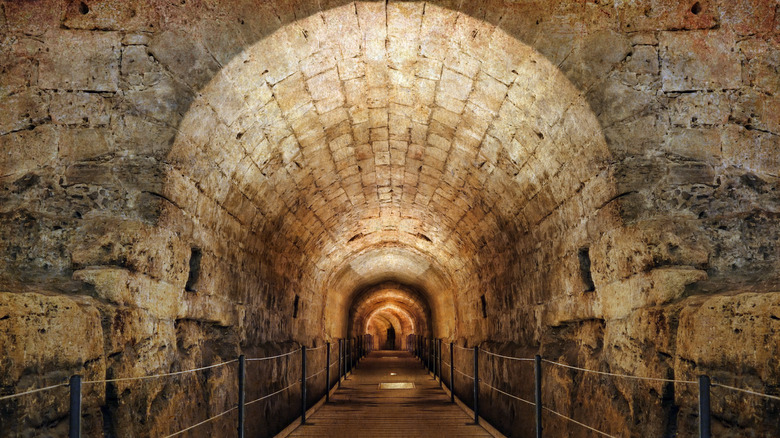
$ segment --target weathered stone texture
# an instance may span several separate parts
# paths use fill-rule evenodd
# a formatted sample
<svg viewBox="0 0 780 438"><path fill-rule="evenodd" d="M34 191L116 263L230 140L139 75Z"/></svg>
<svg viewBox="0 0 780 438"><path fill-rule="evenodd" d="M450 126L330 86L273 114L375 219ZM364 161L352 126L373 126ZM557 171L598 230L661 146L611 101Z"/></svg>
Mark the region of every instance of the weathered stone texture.
<svg viewBox="0 0 780 438"><path fill-rule="evenodd" d="M380 2L312 1L142 2L37 0L0 2L0 290L0 346L10 354L0 361L3 394L51 383L81 370L94 378L136 376L180 370L249 355L266 355L369 331L381 339L392 325L401 337L413 332L525 356L540 352L549 358L598 370L687 380L700 371L761 392L776 389L775 351L778 272L780 133L777 6L772 0L591 2ZM694 392L680 385L608 380L547 367L546 395L555 409L611 433L650 436L693 432ZM234 367L176 380L101 385L88 396L87 428L120 436L165 435L222 411L234 399ZM0 407L0 424L20 434L63 434L63 398L47 394ZM777 429L771 407L714 391L717 431L724 434L765 434ZM484 391L490 419L513 434L527 434L528 408ZM287 386L297 378L296 361L257 366L249 398ZM529 398L528 371L489 359L482 370L488 383ZM295 415L293 391L249 416L263 435L277 432ZM550 434L565 436L585 433L575 425L550 421ZM202 428L203 434L226 435L230 418ZM190 280L190 257L200 256L198 280ZM455 392L467 400L472 388L458 381ZM68 331L95 333L82 345ZM468 355L460 355L457 366L470 370ZM25 424L7 411L29 413ZM317 382L312 402L324 388Z"/></svg>

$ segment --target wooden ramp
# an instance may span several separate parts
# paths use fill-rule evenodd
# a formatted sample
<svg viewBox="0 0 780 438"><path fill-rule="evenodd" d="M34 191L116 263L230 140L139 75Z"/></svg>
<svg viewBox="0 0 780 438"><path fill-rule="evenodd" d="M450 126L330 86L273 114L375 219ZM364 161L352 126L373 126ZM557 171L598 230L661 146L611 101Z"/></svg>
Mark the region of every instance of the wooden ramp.
<svg viewBox="0 0 780 438"><path fill-rule="evenodd" d="M376 351L368 355L334 394L327 403L307 419L306 425L300 426L289 435L293 437L491 437L487 431L474 423L464 411L450 402L448 397L438 384L407 351ZM404 387L403 383L413 383L414 389L380 389L381 383L397 383L383 386Z"/></svg>

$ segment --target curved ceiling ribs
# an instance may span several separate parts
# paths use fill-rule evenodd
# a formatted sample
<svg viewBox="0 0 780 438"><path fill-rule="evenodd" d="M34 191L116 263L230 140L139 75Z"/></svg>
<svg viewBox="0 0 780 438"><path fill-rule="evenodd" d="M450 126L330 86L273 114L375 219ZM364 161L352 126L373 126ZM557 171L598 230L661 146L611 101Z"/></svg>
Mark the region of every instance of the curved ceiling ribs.
<svg viewBox="0 0 780 438"><path fill-rule="evenodd" d="M456 11L418 2L357 2L318 13L283 27L234 58L203 90L186 115L169 158L168 187L193 186L210 200L209 206L170 188L167 196L195 216L206 217L204 210L217 209L250 229L261 259L297 284L307 306L323 316L324 336L345 336L349 324L366 316L359 292L388 281L404 284L417 294L412 304L398 298L397 306L412 315L415 322L441 336L454 336L463 323L479 331L478 290L489 280L481 268L506 251L518 251L519 237L565 208L570 195L603 182L606 148L598 123L580 94L547 59L492 25ZM597 205L609 190L587 201ZM349 311L361 315L350 320Z"/></svg>

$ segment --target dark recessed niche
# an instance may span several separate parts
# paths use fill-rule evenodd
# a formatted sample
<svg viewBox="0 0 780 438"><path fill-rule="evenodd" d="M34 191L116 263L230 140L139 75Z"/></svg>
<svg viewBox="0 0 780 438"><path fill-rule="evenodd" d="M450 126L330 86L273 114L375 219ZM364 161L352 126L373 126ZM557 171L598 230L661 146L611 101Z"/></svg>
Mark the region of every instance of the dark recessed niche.
<svg viewBox="0 0 780 438"><path fill-rule="evenodd" d="M591 261L588 247L584 247L579 249L578 254L580 273L584 286L584 292L590 292L595 291L595 285L592 279L591 268Z"/></svg>
<svg viewBox="0 0 780 438"><path fill-rule="evenodd" d="M83 15L85 15L89 13L89 8L87 4L83 2L80 2L79 7L79 12Z"/></svg>
<svg viewBox="0 0 780 438"><path fill-rule="evenodd" d="M691 11L694 15L698 15L702 10L702 7L700 3L701 2L696 2L692 5L691 10Z"/></svg>
<svg viewBox="0 0 780 438"><path fill-rule="evenodd" d="M186 291L194 292L198 290L196 288L200 275L202 254L202 250L194 246L191 250L191 256L189 262L189 270L188 279L185 288Z"/></svg>
<svg viewBox="0 0 780 438"><path fill-rule="evenodd" d="M293 308L293 318L297 318L298 314L299 304L299 297L297 294L294 299Z"/></svg>
<svg viewBox="0 0 780 438"><path fill-rule="evenodd" d="M484 294L480 297L482 314L483 318L487 318L486 299L485 295Z"/></svg>

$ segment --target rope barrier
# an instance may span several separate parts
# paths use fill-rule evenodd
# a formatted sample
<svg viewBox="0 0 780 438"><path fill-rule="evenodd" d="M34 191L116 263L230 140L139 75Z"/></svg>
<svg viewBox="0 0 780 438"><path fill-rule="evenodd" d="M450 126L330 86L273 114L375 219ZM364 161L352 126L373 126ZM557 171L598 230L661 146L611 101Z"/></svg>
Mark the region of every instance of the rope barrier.
<svg viewBox="0 0 780 438"><path fill-rule="evenodd" d="M237 409L237 406L230 409L201 422L167 436L164 438L168 438L176 436L200 426L208 422L227 414Z"/></svg>
<svg viewBox="0 0 780 438"><path fill-rule="evenodd" d="M110 379L101 380L83 381L82 384L108 383L124 381L142 380L156 378L174 376L188 373L195 372L227 365L238 361L238 359L234 359L232 360L212 365L183 371L153 375L136 377L130 377Z"/></svg>
<svg viewBox="0 0 780 438"><path fill-rule="evenodd" d="M50 386L34 389L19 393L2 396L0 396L0 401L20 397L26 395L44 391L60 387L65 387L70 385L66 382Z"/></svg>
<svg viewBox="0 0 780 438"><path fill-rule="evenodd" d="M254 403L258 402L276 395L289 389L295 386L296 386L300 385L300 381L297 381L288 386L273 393L263 396L259 398L246 403L245 402L245 406L248 406Z"/></svg>
<svg viewBox="0 0 780 438"><path fill-rule="evenodd" d="M302 350L299 348L290 352L277 355L273 356L257 358L247 358L246 361L261 361L274 359L282 357L291 355L297 353Z"/></svg>
<svg viewBox="0 0 780 438"><path fill-rule="evenodd" d="M480 383L500 393L512 398L528 404L535 407L535 403L532 402L517 396L511 394L494 387L488 384L483 381L480 381Z"/></svg>
<svg viewBox="0 0 780 438"><path fill-rule="evenodd" d="M480 351L481 351L489 355L490 355L506 359L520 361L529 361L533 362L535 360L532 358L523 358L503 355L491 352L486 350L480 349Z"/></svg>
<svg viewBox="0 0 780 438"><path fill-rule="evenodd" d="M338 361L335 361L333 362L328 366L331 367L335 365L338 364Z"/></svg>
<svg viewBox="0 0 780 438"><path fill-rule="evenodd" d="M577 370L587 372L603 375L624 378L640 380L656 381L672 383L694 384L698 385L697 381L680 380L660 378L646 377L612 373L592 370L569 365L552 361L545 359L541 360L545 362L563 367Z"/></svg>
<svg viewBox="0 0 780 438"><path fill-rule="evenodd" d="M455 348L457 348L463 350L471 351L472 349L473 348L461 347L455 344L453 344Z"/></svg>
<svg viewBox="0 0 780 438"><path fill-rule="evenodd" d="M449 362L445 361L442 361L442 363L449 367L451 366Z"/></svg>
<svg viewBox="0 0 780 438"><path fill-rule="evenodd" d="M576 424L602 435L611 438L618 438L608 434L592 427L559 413L549 408L543 406L543 409L552 413L558 416Z"/></svg>
<svg viewBox="0 0 780 438"><path fill-rule="evenodd" d="M474 377L469 375L462 372L457 369L454 369L454 371L472 380L474 379Z"/></svg>
<svg viewBox="0 0 780 438"><path fill-rule="evenodd" d="M326 345L324 344L320 346L315 348L316 347L307 348L307 351L314 351L319 350L325 347Z"/></svg>
<svg viewBox="0 0 780 438"><path fill-rule="evenodd" d="M327 368L324 368L322 369L316 373L311 375L306 378L307 381L312 378L315 377L320 374L324 372Z"/></svg>
<svg viewBox="0 0 780 438"><path fill-rule="evenodd" d="M776 396L768 394L761 393L750 390L735 387L723 384L713 382L711 386L722 387L731 390L749 394L774 400L780 401L780 396Z"/></svg>

